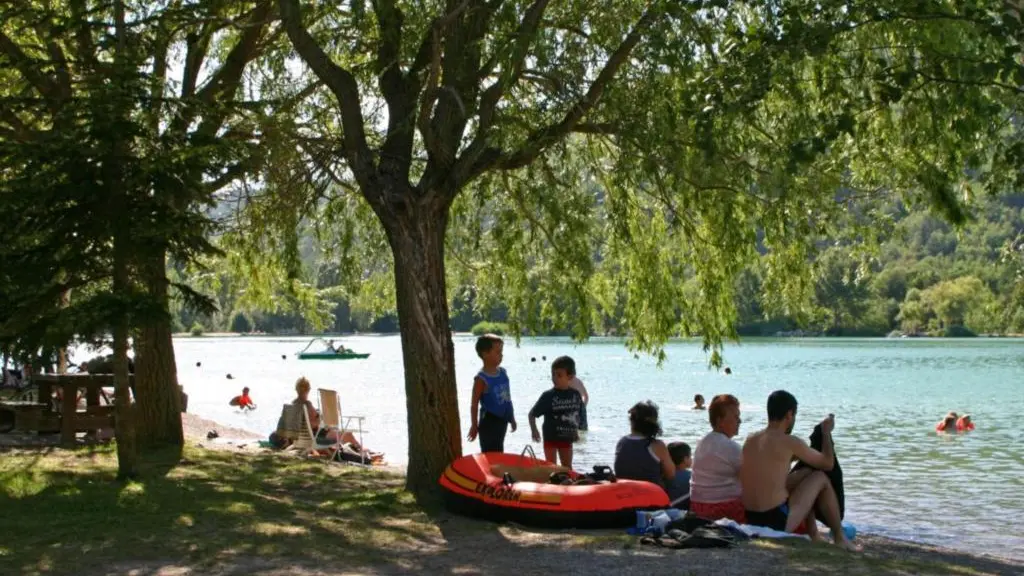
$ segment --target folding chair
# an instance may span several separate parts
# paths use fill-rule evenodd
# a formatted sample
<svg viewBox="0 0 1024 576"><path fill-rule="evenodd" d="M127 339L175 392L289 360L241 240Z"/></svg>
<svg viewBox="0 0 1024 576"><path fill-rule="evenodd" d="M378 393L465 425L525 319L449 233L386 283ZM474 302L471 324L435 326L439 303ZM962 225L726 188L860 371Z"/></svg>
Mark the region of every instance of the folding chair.
<svg viewBox="0 0 1024 576"><path fill-rule="evenodd" d="M321 427L335 427L340 434L346 431L359 433L357 437L361 448L361 463L366 464L365 449L363 438L363 426L364 416L351 416L343 417L339 398L336 390L318 388L321 420ZM354 430L349 427L354 419L358 427Z"/></svg>
<svg viewBox="0 0 1024 576"><path fill-rule="evenodd" d="M335 441L320 441L312 428L308 413L304 405L286 404L282 410L281 424L278 430L278 434L293 441L288 449L300 450L307 455L313 451L329 451L329 456L332 460L341 448L341 444Z"/></svg>

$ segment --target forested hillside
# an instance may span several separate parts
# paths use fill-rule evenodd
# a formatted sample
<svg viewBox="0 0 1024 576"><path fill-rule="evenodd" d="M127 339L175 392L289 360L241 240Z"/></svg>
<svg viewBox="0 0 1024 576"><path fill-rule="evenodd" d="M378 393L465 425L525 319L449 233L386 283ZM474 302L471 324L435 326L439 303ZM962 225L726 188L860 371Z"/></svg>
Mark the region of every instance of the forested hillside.
<svg viewBox="0 0 1024 576"><path fill-rule="evenodd" d="M896 203L886 211L894 224L878 250L866 252L849 244L823 243L816 261L816 283L812 306L796 315L773 310L763 301L761 271L757 265L750 266L739 282L737 332L743 336L795 333L853 336L883 336L895 331L912 335L1024 334L1024 291L1012 253L1024 230L1024 195L1012 195L980 203L972 222L959 232L943 220L924 211L910 211ZM368 270L365 283L357 289L340 286L335 263L310 229L299 242L302 270L298 272L310 289L298 295L285 291L263 299L249 297L246 284L230 265L231 255L209 263L205 271L174 269L173 274L215 297L221 310L214 316L197 317L180 306L177 315L178 330L282 333L341 332L397 332L395 314L380 302L394 302L389 298L390 280ZM453 330L468 331L479 321L503 322L507 313L501 306L485 311L474 310L472 286L450 286ZM605 319L605 333L619 333L615 317Z"/></svg>

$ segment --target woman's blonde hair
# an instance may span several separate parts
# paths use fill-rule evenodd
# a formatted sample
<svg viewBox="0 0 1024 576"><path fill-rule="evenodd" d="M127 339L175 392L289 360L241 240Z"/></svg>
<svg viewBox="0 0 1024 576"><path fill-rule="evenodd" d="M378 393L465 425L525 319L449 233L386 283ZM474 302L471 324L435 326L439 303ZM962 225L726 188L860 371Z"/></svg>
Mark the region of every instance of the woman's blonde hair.
<svg viewBox="0 0 1024 576"><path fill-rule="evenodd" d="M304 391L308 392L311 388L311 384L305 376L299 378L296 382L295 387L296 392L300 392Z"/></svg>

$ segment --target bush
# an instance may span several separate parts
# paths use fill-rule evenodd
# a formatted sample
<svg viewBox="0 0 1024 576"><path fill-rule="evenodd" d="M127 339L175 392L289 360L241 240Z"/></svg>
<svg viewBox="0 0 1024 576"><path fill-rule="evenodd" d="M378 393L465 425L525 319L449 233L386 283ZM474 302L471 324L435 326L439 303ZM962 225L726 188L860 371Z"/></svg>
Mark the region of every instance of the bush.
<svg viewBox="0 0 1024 576"><path fill-rule="evenodd" d="M230 327L230 332L241 333L249 333L253 331L252 324L247 316L239 311L233 318Z"/></svg>
<svg viewBox="0 0 1024 576"><path fill-rule="evenodd" d="M945 337L956 338L975 337L978 335L968 328L963 326L956 325L950 326L945 329L943 335Z"/></svg>
<svg viewBox="0 0 1024 576"><path fill-rule="evenodd" d="M483 321L476 324L471 328L471 332L473 335L480 336L486 334L493 334L503 336L509 332L508 324L496 322Z"/></svg>
<svg viewBox="0 0 1024 576"><path fill-rule="evenodd" d="M205 330L202 324L196 321L192 326L190 330L191 335L197 337L203 335Z"/></svg>

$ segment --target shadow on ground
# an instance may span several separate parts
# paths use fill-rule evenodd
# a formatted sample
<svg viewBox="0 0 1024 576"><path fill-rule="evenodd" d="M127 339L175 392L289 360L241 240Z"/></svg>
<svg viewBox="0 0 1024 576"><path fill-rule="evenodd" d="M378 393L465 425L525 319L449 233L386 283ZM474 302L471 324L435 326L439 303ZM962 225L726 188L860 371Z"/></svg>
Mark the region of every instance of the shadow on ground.
<svg viewBox="0 0 1024 576"><path fill-rule="evenodd" d="M532 574L795 574L827 571L842 574L1020 574L1021 565L878 543L867 556L855 557L820 546L746 545L735 549L674 551L637 546L635 540L616 532L545 532L454 517L441 511L424 512L402 488L403 478L386 473L269 454L260 455L188 449L179 465L172 469L167 458L152 459L144 465L144 481L125 483L115 482L116 463L111 447L89 447L76 450L17 450L0 454L0 575L131 574L137 576L277 574L489 574L521 576Z"/></svg>

